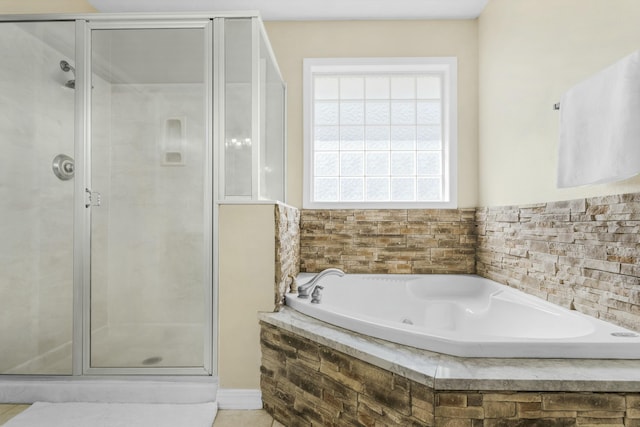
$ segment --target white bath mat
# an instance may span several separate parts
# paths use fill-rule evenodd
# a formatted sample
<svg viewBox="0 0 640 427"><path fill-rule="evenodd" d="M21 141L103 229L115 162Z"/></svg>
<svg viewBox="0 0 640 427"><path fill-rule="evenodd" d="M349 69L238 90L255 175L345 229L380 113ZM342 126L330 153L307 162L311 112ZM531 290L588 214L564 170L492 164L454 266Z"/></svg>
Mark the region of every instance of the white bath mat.
<svg viewBox="0 0 640 427"><path fill-rule="evenodd" d="M211 427L217 411L217 403L191 404L134 404L112 403L52 403L36 402L28 409L7 422L3 427Z"/></svg>

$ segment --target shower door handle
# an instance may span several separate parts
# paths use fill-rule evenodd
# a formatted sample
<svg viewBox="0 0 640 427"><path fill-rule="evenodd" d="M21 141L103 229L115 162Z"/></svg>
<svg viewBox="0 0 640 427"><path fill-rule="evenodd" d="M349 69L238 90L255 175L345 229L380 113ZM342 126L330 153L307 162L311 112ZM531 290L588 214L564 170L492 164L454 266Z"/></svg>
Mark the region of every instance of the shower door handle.
<svg viewBox="0 0 640 427"><path fill-rule="evenodd" d="M85 195L86 196L85 201L85 207L88 208L91 206L95 206L97 207L101 206L101 193L86 188Z"/></svg>

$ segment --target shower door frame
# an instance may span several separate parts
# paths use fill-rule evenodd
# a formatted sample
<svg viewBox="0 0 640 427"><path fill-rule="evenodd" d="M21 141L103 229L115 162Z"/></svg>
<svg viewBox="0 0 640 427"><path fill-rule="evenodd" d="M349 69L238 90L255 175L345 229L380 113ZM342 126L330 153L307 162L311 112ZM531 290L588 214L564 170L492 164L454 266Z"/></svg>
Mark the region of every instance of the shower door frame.
<svg viewBox="0 0 640 427"><path fill-rule="evenodd" d="M213 32L215 17L208 15L190 15L183 18L170 18L165 15L104 15L74 18L76 25L76 50L75 157L76 161L74 227L74 298L72 360L72 376L137 375L189 375L208 376L215 375L217 353L214 348L217 338L217 330L214 326L217 296L217 277L213 273L217 268L217 209L213 202L216 190L213 184L213 87L214 83L213 68L214 59ZM91 212L93 208L89 197L91 189L91 119L92 101L91 94L92 54L92 30L125 30L130 29L204 29L204 75L205 79L204 114L205 159L204 184L204 269L203 276L205 291L205 315L203 367L91 367Z"/></svg>
<svg viewBox="0 0 640 427"><path fill-rule="evenodd" d="M254 43L257 29L264 35L265 31L258 11L230 11L226 12L143 13L53 14L26 14L0 15L0 22L73 22L75 26L75 96L74 151L75 165L73 213L74 218L73 245L73 291L72 372L64 375L36 374L0 375L0 379L11 379L17 381L20 387L35 383L33 379L73 381L108 376L147 378L157 376L170 376L187 379L197 376L198 380L218 375L218 291L219 285L218 270L218 223L220 196L220 183L223 179L224 163L219 163L225 151L220 148L224 146L224 20L228 18L252 19L253 23ZM209 209L205 231L207 240L205 265L208 270L206 288L207 320L204 368L93 368L89 367L90 324L90 271L91 209L85 208L86 198L85 189L90 188L91 92L90 86L91 74L91 30L99 27L113 29L130 27L135 24L148 28L165 28L161 25L170 25L174 28L193 28L194 22L207 22L205 46L206 52L206 118L205 122L207 166L205 172L205 209ZM253 104L259 99L259 92L253 91ZM272 47L268 45L269 53L273 57ZM255 46L252 56L256 55ZM286 150L284 162L286 166Z"/></svg>

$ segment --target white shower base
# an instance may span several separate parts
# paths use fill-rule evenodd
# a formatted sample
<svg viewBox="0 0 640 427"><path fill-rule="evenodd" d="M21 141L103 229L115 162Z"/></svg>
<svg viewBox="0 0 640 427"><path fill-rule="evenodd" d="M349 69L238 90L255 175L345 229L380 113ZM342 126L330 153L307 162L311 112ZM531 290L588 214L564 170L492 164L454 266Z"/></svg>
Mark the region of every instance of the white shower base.
<svg viewBox="0 0 640 427"><path fill-rule="evenodd" d="M59 402L169 403L200 403L216 401L218 388L217 377L188 375L180 376L149 375L127 376L71 376L72 344L68 342L33 358L0 374L0 403L30 403L38 401ZM92 335L92 367L139 368L202 367L204 354L203 341L203 325L193 324L118 324L96 330Z"/></svg>
<svg viewBox="0 0 640 427"><path fill-rule="evenodd" d="M217 397L218 381L217 377L171 377L167 376L157 377L130 377L124 378L102 377L42 377L20 376L0 376L0 403L32 403L37 401L56 402L99 402L122 403L172 403L177 404L215 402Z"/></svg>

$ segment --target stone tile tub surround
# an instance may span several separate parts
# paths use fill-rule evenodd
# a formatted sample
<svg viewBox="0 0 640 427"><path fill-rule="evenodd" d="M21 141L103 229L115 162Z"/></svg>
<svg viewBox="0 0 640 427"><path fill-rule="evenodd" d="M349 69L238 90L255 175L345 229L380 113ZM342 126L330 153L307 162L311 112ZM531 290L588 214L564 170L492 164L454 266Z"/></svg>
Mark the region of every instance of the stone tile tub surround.
<svg viewBox="0 0 640 427"><path fill-rule="evenodd" d="M478 234L476 262L477 274L559 304L636 331L640 330L640 193L627 194L518 206L479 208L476 215Z"/></svg>
<svg viewBox="0 0 640 427"><path fill-rule="evenodd" d="M349 273L409 273L414 274L437 273L475 273L475 250L476 244L475 209L457 209L417 210L396 209L345 210L301 210L300 228L300 272L317 272L330 267L340 268Z"/></svg>
<svg viewBox="0 0 640 427"><path fill-rule="evenodd" d="M562 426L640 426L640 361L609 361L605 364L597 360L476 359L457 358L397 345L346 331L309 318L290 309L277 313L260 314L262 357L261 378L262 392L265 409L286 426L460 426L469 427Z"/></svg>
<svg viewBox="0 0 640 427"><path fill-rule="evenodd" d="M263 334L262 390L266 408L286 425L409 425L482 427L539 426L640 426L640 368L637 361L490 359L465 359L425 352L412 358L415 349L400 347L339 329L286 309L280 313L261 315ZM640 269L638 265L640 246L640 193L518 206L478 208L472 232L460 234L475 256L478 274L554 302L629 328L639 330ZM415 262L427 259L407 225L380 212L380 221L359 217L357 211L301 211L301 271L318 271L326 267L341 266L350 272L369 272L376 266L379 272L414 272ZM403 234L409 244L396 250L389 244ZM281 322L264 316L300 316L304 318ZM423 234L424 241L433 248L440 248L435 233L430 240ZM387 227L406 232L384 237ZM389 250L380 258L378 245ZM421 211L437 216L439 211ZM406 249L417 247L414 255ZM364 379L363 371L373 377ZM398 392L404 400L398 404Z"/></svg>
<svg viewBox="0 0 640 427"><path fill-rule="evenodd" d="M300 210L300 272L317 272L330 267L338 267L350 273L474 273L558 304L636 331L640 330L640 192L519 206L489 207L474 209L422 210ZM287 276L282 273L277 279L281 289ZM288 239L291 245L298 244L294 233Z"/></svg>

